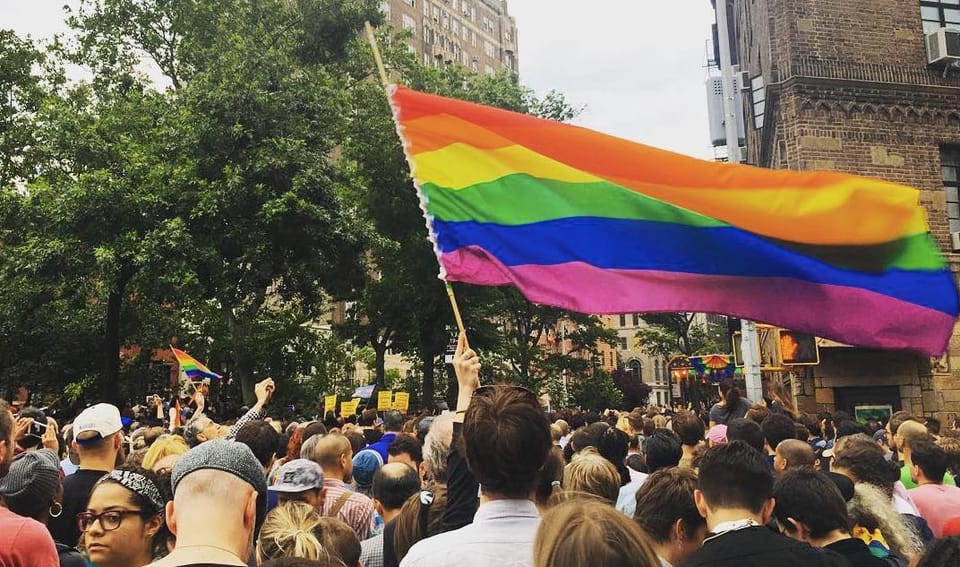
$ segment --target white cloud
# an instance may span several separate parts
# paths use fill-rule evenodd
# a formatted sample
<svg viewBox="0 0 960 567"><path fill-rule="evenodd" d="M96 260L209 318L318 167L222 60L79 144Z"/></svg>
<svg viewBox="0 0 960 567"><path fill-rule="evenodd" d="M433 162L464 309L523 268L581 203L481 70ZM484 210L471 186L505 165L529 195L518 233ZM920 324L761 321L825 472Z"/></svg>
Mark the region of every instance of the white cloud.
<svg viewBox="0 0 960 567"><path fill-rule="evenodd" d="M553 88L567 95L571 102L588 106L577 123L603 132L698 157L712 158L706 114L705 75L705 43L709 36L713 15L709 0L673 0L666 2L642 0L509 0L509 10L517 18L521 80L541 93ZM75 4L75 0L0 0L0 26L43 40L65 30L63 4Z"/></svg>
<svg viewBox="0 0 960 567"><path fill-rule="evenodd" d="M517 19L521 81L542 93L553 88L562 92L574 103L588 105L578 124L625 138L698 157L712 158L706 112L705 77L705 43L709 36L713 15L709 0L673 0L666 2L637 0L509 0L509 11Z"/></svg>

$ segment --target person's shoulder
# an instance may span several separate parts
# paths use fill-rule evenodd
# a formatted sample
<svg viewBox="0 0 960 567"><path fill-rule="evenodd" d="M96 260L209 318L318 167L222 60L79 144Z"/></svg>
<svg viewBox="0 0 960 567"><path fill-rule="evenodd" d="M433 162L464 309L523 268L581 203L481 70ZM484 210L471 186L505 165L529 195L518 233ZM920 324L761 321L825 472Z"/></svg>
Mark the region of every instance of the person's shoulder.
<svg viewBox="0 0 960 567"><path fill-rule="evenodd" d="M471 526L466 527L432 536L416 543L409 551L401 563L402 567L421 565L446 565L441 559L449 552L458 553L453 544L458 541L464 530Z"/></svg>

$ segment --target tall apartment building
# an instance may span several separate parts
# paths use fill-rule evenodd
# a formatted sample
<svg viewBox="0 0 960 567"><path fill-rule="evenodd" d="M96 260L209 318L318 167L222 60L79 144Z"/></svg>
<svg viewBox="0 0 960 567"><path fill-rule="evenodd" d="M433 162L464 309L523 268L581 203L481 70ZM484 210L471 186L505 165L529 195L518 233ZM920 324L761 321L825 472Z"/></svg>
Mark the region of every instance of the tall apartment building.
<svg viewBox="0 0 960 567"><path fill-rule="evenodd" d="M408 43L411 50L421 55L424 63L430 65L458 64L475 72L491 75L504 70L518 74L517 43L517 33L515 19L509 15L506 0L384 0L381 5L385 18L394 28L408 30L413 36Z"/></svg>
<svg viewBox="0 0 960 567"><path fill-rule="evenodd" d="M714 7L727 10L733 57L743 89L747 162L758 166L799 170L836 170L881 178L919 188L933 234L955 273L960 271L960 113L960 70L954 57L931 63L927 34L960 29L960 3L953 0L714 0ZM867 350L821 341L821 365L790 374L797 401L807 411L844 409L850 411L867 406L884 406L947 419L960 415L960 335L954 334L947 356L933 360L911 352ZM960 50L959 36L946 33L943 44L934 36L934 46L957 55Z"/></svg>

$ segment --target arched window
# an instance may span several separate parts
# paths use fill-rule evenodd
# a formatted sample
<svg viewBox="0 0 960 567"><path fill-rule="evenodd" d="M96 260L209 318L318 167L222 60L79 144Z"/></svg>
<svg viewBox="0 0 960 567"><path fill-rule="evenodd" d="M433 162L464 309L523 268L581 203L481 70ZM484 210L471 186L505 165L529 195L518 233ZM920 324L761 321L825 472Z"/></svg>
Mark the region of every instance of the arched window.
<svg viewBox="0 0 960 567"><path fill-rule="evenodd" d="M638 381L642 381L642 368L641 363L637 360L631 360L628 365L633 378Z"/></svg>

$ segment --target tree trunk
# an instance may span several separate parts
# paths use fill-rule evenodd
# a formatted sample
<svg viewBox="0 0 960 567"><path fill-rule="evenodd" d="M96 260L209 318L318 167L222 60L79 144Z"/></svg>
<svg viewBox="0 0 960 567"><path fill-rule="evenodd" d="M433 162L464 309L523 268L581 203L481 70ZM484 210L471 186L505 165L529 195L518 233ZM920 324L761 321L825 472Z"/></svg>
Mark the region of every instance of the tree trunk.
<svg viewBox="0 0 960 567"><path fill-rule="evenodd" d="M422 394L422 398L421 403L424 408L432 408L436 405L434 404L435 386L434 374L435 368L434 357L431 353L423 356L423 378L421 390ZM454 382L455 385L455 377Z"/></svg>
<svg viewBox="0 0 960 567"><path fill-rule="evenodd" d="M376 341L373 345L376 357L375 360L375 382L378 390L385 389L385 360L386 342Z"/></svg>
<svg viewBox="0 0 960 567"><path fill-rule="evenodd" d="M121 393L119 386L120 349L121 345L120 328L122 308L127 285L135 273L135 268L122 268L118 274L116 283L108 298L105 324L103 350L103 372L100 382L100 398L118 406L122 406Z"/></svg>

